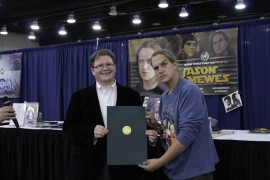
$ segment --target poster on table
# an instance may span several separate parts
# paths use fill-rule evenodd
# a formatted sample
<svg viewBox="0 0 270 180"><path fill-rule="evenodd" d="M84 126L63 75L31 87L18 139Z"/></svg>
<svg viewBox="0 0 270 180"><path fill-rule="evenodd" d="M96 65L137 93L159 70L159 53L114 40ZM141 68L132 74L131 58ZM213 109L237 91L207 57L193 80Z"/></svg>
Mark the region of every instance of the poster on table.
<svg viewBox="0 0 270 180"><path fill-rule="evenodd" d="M161 95L167 87L164 84L160 83L155 73L151 67L150 56L156 51L162 49L166 49L172 52L176 56L178 64L178 70L182 76L192 82L197 84L200 88L204 95L226 95L238 90L238 70L237 66L238 32L238 28L230 28L228 29L221 29L212 31L208 31L184 34L180 34L150 38L138 39L129 40L129 51L130 71L129 75L130 79L130 86L136 90L139 91L142 96L157 95Z"/></svg>
<svg viewBox="0 0 270 180"><path fill-rule="evenodd" d="M5 96L9 97L10 98L19 98L20 96L20 90L21 70L21 62L22 54L21 52L17 52L19 53L5 54L0 55L0 96L1 98Z"/></svg>

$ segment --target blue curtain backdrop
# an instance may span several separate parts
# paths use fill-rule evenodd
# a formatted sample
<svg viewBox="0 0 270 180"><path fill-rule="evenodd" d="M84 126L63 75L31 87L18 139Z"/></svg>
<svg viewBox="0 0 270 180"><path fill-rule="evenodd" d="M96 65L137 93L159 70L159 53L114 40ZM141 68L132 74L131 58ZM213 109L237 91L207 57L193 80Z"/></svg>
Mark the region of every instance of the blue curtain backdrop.
<svg viewBox="0 0 270 180"><path fill-rule="evenodd" d="M109 48L116 54L117 64L117 71L116 78L118 82L124 85L128 85L129 77L128 40L134 39L197 32L236 27L239 29L238 46L239 89L242 98L243 106L228 113L225 112L222 100L222 96L205 96L210 116L219 120L219 127L225 129L250 129L258 127L270 128L270 71L270 19L252 21L235 23L231 23L215 26L208 26L192 28L186 28L175 31L156 32L148 34L119 37L74 43L20 50L23 52L21 86L21 99L12 99L12 102L21 102L25 101L34 102L39 102L40 106L38 111L43 112L45 120L64 120L69 101L73 92L86 87L93 83L94 79L91 73L89 63L89 57L95 50L103 48ZM13 50L8 52L2 52L2 54L15 52Z"/></svg>

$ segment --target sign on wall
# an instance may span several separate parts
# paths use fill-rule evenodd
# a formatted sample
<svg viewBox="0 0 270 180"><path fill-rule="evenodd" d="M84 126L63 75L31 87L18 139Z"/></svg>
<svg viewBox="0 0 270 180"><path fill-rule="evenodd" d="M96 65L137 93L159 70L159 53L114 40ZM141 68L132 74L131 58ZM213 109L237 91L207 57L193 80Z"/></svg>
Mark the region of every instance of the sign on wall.
<svg viewBox="0 0 270 180"><path fill-rule="evenodd" d="M176 56L181 76L198 85L203 93L206 95L226 95L238 90L237 50L238 28L231 28L229 29L225 29L185 34L181 34L151 38L129 40L129 47L130 73L130 86L140 92L141 96L156 95L160 95L167 87L163 84L158 82L158 80L151 66L150 58L153 53L154 52L160 49L166 49L171 51Z"/></svg>
<svg viewBox="0 0 270 180"><path fill-rule="evenodd" d="M20 96L20 90L21 70L21 61L22 53L20 52L21 53L5 54L0 55L0 96L1 98L5 96L9 97L10 98L19 98Z"/></svg>

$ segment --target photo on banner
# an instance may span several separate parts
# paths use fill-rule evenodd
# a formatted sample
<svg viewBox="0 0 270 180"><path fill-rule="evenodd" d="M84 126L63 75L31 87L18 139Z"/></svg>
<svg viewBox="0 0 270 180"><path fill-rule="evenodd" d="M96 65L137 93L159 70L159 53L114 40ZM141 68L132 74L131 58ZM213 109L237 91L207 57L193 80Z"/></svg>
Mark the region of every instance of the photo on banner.
<svg viewBox="0 0 270 180"><path fill-rule="evenodd" d="M9 97L10 98L19 98L20 96L20 89L21 69L21 62L22 54L20 51L19 53L5 54L0 55L0 96L1 98L5 96Z"/></svg>
<svg viewBox="0 0 270 180"><path fill-rule="evenodd" d="M242 106L242 102L241 97L239 93L239 91L236 91L222 98L224 106L226 113L227 113L233 110Z"/></svg>
<svg viewBox="0 0 270 180"><path fill-rule="evenodd" d="M158 80L151 65L150 59L149 59L154 52L160 49L166 49L171 51L176 56L179 67L178 69L181 76L198 85L205 96L206 95L226 95L238 90L238 78L237 57L238 41L237 43L238 35L238 28L232 28L228 29L223 29L212 31L199 32L186 34L179 34L167 36L139 39L129 40L130 81L130 87L131 87L140 92L141 96L157 95L161 95L166 88L162 83L158 82Z"/></svg>

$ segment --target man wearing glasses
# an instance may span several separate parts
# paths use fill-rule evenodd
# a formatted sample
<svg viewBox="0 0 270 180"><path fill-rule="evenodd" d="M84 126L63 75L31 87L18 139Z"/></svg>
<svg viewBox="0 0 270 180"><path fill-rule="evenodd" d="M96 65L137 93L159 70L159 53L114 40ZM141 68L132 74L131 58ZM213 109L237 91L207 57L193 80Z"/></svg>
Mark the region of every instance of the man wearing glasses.
<svg viewBox="0 0 270 180"><path fill-rule="evenodd" d="M96 82L91 86L73 93L67 112L66 118L64 122L63 131L66 136L70 139L73 145L68 173L68 179L76 180L80 179L107 180L129 179L130 180L141 180L144 175L144 171L137 166L106 166L107 136L108 131L107 126L107 106L141 106L141 101L140 94L136 91L128 87L123 86L116 82L115 78L116 70L114 53L110 50L106 49L101 49L92 54L90 58L91 70L92 74L95 76ZM153 130L147 130L148 138L152 139L157 136L157 132Z"/></svg>

